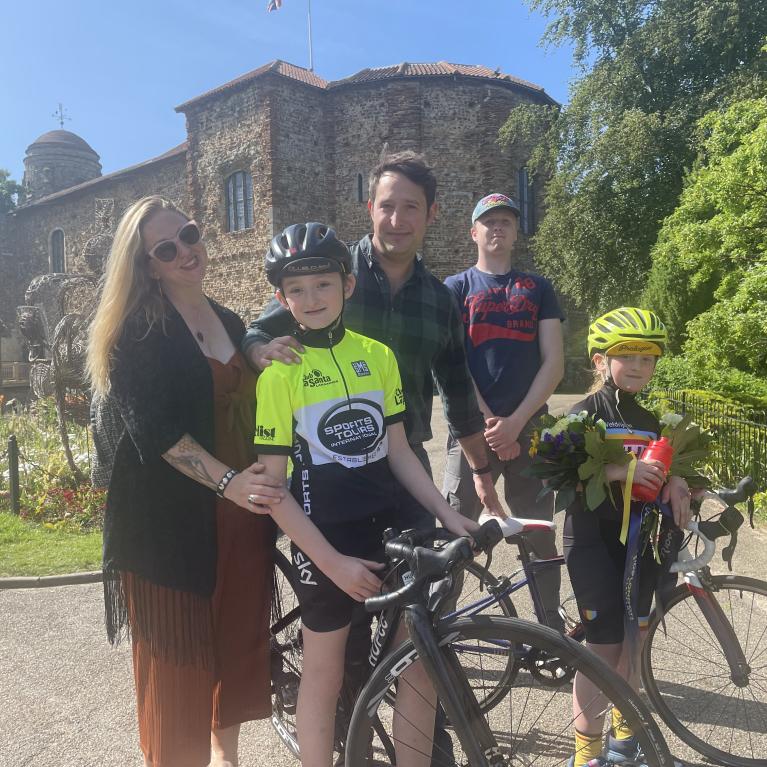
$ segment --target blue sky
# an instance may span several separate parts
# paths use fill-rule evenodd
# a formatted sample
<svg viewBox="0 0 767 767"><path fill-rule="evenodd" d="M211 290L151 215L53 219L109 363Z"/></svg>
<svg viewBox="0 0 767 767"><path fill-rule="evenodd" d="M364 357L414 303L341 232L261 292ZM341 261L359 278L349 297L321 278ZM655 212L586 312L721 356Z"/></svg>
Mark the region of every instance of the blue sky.
<svg viewBox="0 0 767 767"><path fill-rule="evenodd" d="M173 0L134 0L114 3L101 0L33 0L0 2L4 72L0 82L0 167L8 169L15 180L22 181L25 148L41 134L60 127L52 115L61 101L71 119L63 126L83 137L100 155L105 174L161 154L186 139L183 116L173 112L176 105L277 58L308 67L306 23L307 0L284 0L280 11L266 13L266 0L219 0L204 2ZM443 61L490 66L541 85L556 100L566 102L569 82L574 76L569 48L543 50L539 43L546 22L518 0L386 0L312 0L314 69L323 79L340 79L364 68L409 62Z"/></svg>

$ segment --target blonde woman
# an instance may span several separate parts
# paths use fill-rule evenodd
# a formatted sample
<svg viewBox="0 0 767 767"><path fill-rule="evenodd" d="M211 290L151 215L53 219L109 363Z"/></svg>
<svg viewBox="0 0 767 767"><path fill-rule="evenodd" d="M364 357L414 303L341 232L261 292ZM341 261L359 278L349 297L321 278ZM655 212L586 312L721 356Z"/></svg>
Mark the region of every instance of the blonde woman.
<svg viewBox="0 0 767 767"><path fill-rule="evenodd" d="M140 741L146 767L192 767L236 765L240 723L270 715L268 633L273 537L272 520L249 510L283 497L282 482L267 476L252 457L254 378L238 350L246 328L238 316L204 296L202 285L208 259L197 224L163 198L147 197L130 206L121 220L106 267L103 288L91 327L87 366L94 393L118 413L124 427L115 448L104 527L104 580L107 632L112 644L129 632L132 642Z"/></svg>

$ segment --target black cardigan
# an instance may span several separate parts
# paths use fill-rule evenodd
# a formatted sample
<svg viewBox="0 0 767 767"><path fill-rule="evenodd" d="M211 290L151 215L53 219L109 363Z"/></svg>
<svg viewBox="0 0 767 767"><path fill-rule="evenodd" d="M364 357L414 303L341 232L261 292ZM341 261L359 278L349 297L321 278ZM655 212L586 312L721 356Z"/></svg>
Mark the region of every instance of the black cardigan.
<svg viewBox="0 0 767 767"><path fill-rule="evenodd" d="M117 447L107 500L104 528L104 554L105 588L110 577L114 586L120 572L131 572L154 584L207 598L213 593L216 575L216 528L214 491L180 473L161 456L187 432L206 450L213 453L215 433L212 373L210 366L185 323L173 306L168 303L164 330L158 322L147 333L147 322L141 311L128 320L115 351L111 377L111 395L126 426ZM113 641L125 623L125 606L114 588L106 590L108 632ZM240 317L211 300L211 304L237 349L246 331Z"/></svg>

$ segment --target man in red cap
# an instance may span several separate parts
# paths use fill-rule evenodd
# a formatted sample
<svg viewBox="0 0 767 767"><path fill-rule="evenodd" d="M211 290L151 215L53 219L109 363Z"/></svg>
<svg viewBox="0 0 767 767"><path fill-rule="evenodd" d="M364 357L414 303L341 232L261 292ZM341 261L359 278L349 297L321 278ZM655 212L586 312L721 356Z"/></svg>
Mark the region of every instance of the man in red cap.
<svg viewBox="0 0 767 767"><path fill-rule="evenodd" d="M514 516L552 520L554 497L550 494L539 500L540 480L523 476L522 471L529 463L530 430L537 418L546 411L546 402L562 378L564 366L561 324L563 316L551 283L539 275L519 271L513 267L512 251L518 235L520 211L516 203L506 195L495 193L482 197L473 210L471 235L478 252L476 265L444 281L458 301L465 329L465 348L481 411L485 417L489 464L493 480L504 475L506 501ZM458 445L451 437L448 444L443 493L454 508L475 521L483 509L474 490L472 473ZM539 575L538 580L549 624L561 630L562 622L557 611L559 603L559 568L550 568ZM553 533L536 533L532 542L538 557L546 558L557 555Z"/></svg>

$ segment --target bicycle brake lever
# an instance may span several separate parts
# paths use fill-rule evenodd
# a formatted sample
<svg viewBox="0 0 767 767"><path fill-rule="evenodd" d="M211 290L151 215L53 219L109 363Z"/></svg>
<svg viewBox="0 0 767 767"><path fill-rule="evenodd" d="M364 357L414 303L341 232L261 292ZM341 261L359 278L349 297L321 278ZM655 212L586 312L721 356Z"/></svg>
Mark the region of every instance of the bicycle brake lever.
<svg viewBox="0 0 767 767"><path fill-rule="evenodd" d="M738 530L744 520L743 516L740 511L733 507L727 507L719 519L719 524L727 530L730 535L730 540L727 546L722 549L722 558L727 563L729 571L732 571L732 561L737 544L738 534Z"/></svg>
<svg viewBox="0 0 767 767"><path fill-rule="evenodd" d="M732 561L737 543L737 538L738 536L737 531L733 531L728 545L722 549L722 558L727 564L729 572L733 570Z"/></svg>

